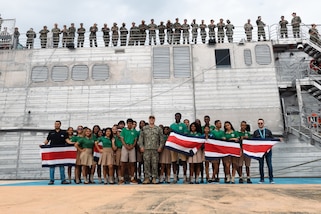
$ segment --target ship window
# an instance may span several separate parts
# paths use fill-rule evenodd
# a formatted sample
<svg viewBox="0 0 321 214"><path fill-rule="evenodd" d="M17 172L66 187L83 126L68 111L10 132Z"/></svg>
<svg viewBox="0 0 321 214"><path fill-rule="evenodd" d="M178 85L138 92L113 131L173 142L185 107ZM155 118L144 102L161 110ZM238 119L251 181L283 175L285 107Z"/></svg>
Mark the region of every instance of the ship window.
<svg viewBox="0 0 321 214"><path fill-rule="evenodd" d="M153 77L156 79L168 79L170 76L170 50L167 46L166 48L153 48Z"/></svg>
<svg viewBox="0 0 321 214"><path fill-rule="evenodd" d="M185 46L186 47L174 47L173 50L173 62L174 72L174 76L180 78L185 78L190 77L190 51L189 47Z"/></svg>
<svg viewBox="0 0 321 214"><path fill-rule="evenodd" d="M267 45L256 45L255 48L256 62L260 65L269 65L271 62L271 54L270 47Z"/></svg>
<svg viewBox="0 0 321 214"><path fill-rule="evenodd" d="M56 82L59 82L67 80L68 76L68 67L66 66L54 66L52 70L52 80Z"/></svg>
<svg viewBox="0 0 321 214"><path fill-rule="evenodd" d="M244 49L244 61L246 65L252 65L252 59L251 50L249 49Z"/></svg>
<svg viewBox="0 0 321 214"><path fill-rule="evenodd" d="M87 79L88 77L88 66L84 65L75 65L74 67L73 65L72 72L72 79L78 81L83 81Z"/></svg>
<svg viewBox="0 0 321 214"><path fill-rule="evenodd" d="M32 68L31 76L31 80L34 82L43 82L48 80L48 68L45 66L36 66Z"/></svg>
<svg viewBox="0 0 321 214"><path fill-rule="evenodd" d="M92 71L92 78L95 80L105 80L109 78L109 66L107 65L94 65Z"/></svg>
<svg viewBox="0 0 321 214"><path fill-rule="evenodd" d="M216 67L230 67L231 65L230 57L230 53L229 49L215 49L215 53Z"/></svg>

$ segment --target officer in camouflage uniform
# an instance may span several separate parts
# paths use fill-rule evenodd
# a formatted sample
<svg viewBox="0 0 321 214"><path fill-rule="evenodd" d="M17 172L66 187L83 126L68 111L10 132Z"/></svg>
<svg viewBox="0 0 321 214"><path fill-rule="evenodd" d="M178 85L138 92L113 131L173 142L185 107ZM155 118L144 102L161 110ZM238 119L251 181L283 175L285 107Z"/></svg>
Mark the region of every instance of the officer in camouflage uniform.
<svg viewBox="0 0 321 214"><path fill-rule="evenodd" d="M163 45L165 40L165 33L166 25L165 27L163 20L162 22L161 20L160 25L158 25L159 36L160 44Z"/></svg>
<svg viewBox="0 0 321 214"><path fill-rule="evenodd" d="M252 40L252 33L253 27L251 23L250 24L251 20L249 19L248 19L246 24L245 22L244 28L248 43L249 42Z"/></svg>
<svg viewBox="0 0 321 214"><path fill-rule="evenodd" d="M209 38L210 40L214 40L216 43L215 35L215 31L216 25L214 24L214 20L212 19L211 18L210 23L208 26L209 30Z"/></svg>
<svg viewBox="0 0 321 214"><path fill-rule="evenodd" d="M288 28L287 30L288 21L284 19L284 16L281 16L281 20L279 21L280 29L280 34L282 39L285 35L285 38L288 38Z"/></svg>
<svg viewBox="0 0 321 214"><path fill-rule="evenodd" d="M301 18L298 16L297 16L295 12L292 13L293 19L292 17L291 23L293 31L293 34L294 38L300 38L300 30Z"/></svg>
<svg viewBox="0 0 321 214"><path fill-rule="evenodd" d="M173 42L173 25L170 20L168 20L166 26L167 32L166 30L167 34L167 40L168 44L172 44Z"/></svg>
<svg viewBox="0 0 321 214"><path fill-rule="evenodd" d="M261 20L261 16L258 16L258 20L257 18L256 22L258 29L258 41L262 40L261 39L261 35L262 36L264 41L266 41L265 29L263 28L266 26L264 22Z"/></svg>
<svg viewBox="0 0 321 214"><path fill-rule="evenodd" d="M142 20L142 21L138 28L139 28L140 32L139 37L140 45L145 45L146 37L146 30L148 29L147 25L146 25L144 20Z"/></svg>
<svg viewBox="0 0 321 214"><path fill-rule="evenodd" d="M34 38L36 38L36 34L33 30L33 28L31 28L27 31L26 35L27 39L26 44L26 48L32 49L34 44Z"/></svg>
<svg viewBox="0 0 321 214"><path fill-rule="evenodd" d="M47 26L42 27L44 28L38 33L40 34L41 48L46 48L47 42L47 34L49 33L49 29L48 31Z"/></svg>
<svg viewBox="0 0 321 214"><path fill-rule="evenodd" d="M66 25L63 25L63 29L61 30L62 36L62 47L66 47L68 41L69 35L69 33Z"/></svg>
<svg viewBox="0 0 321 214"><path fill-rule="evenodd" d="M173 24L174 32L174 40L173 44L180 44L181 32L181 27L182 27L180 23L179 24L179 20L180 19L176 18L176 22Z"/></svg>
<svg viewBox="0 0 321 214"><path fill-rule="evenodd" d="M149 44L150 46L152 42L152 38L154 42L154 45L156 45L156 32L157 26L158 25L154 24L154 19L151 19L151 23L147 26L149 31Z"/></svg>
<svg viewBox="0 0 321 214"><path fill-rule="evenodd" d="M193 19L193 22L191 23L192 31L192 42L194 42L194 44L197 44L198 27L199 27L197 23L196 24L196 19Z"/></svg>
<svg viewBox="0 0 321 214"><path fill-rule="evenodd" d="M231 24L230 20L227 20L227 23L225 27L226 31L226 35L228 39L228 42L231 43L233 42L233 32L234 26L235 25Z"/></svg>
<svg viewBox="0 0 321 214"><path fill-rule="evenodd" d="M52 32L53 42L53 48L58 48L59 40L59 36L61 31L60 30L58 27L58 25L56 22L54 25L54 29L53 27L51 31Z"/></svg>
<svg viewBox="0 0 321 214"><path fill-rule="evenodd" d="M109 45L110 39L110 27L109 29L106 23L105 23L103 28L101 29L103 33L103 38L105 46L106 47L110 46Z"/></svg>
<svg viewBox="0 0 321 214"><path fill-rule="evenodd" d="M182 24L182 29L181 27L183 34L183 44L185 44L186 40L188 45L189 43L189 31L190 27L188 23L187 25L187 19L184 19L184 24Z"/></svg>
<svg viewBox="0 0 321 214"><path fill-rule="evenodd" d="M219 23L217 24L218 32L218 43L224 43L224 39L225 35L224 33L225 23L224 23L222 18L221 18Z"/></svg>
<svg viewBox="0 0 321 214"><path fill-rule="evenodd" d="M124 23L122 23L122 27L120 27L120 38L121 46L126 46L127 42L127 39L128 31L126 27L126 24Z"/></svg>
<svg viewBox="0 0 321 214"><path fill-rule="evenodd" d="M130 32L128 45L131 46L138 45L139 41L140 30L135 24L135 22L132 22L132 27L130 28Z"/></svg>
<svg viewBox="0 0 321 214"><path fill-rule="evenodd" d="M96 33L98 30L98 28L96 23L94 23L94 25L90 27L90 34L89 38L90 42L90 47L92 47L92 46L93 41L96 48L97 46L97 42Z"/></svg>
<svg viewBox="0 0 321 214"><path fill-rule="evenodd" d="M118 43L119 35L117 23L113 23L113 27L111 28L112 34L112 40L113 46L114 46L116 47Z"/></svg>
<svg viewBox="0 0 321 214"><path fill-rule="evenodd" d="M85 34L86 30L83 26L83 23L80 23L80 28L77 29L78 37L77 45L78 49L79 47L83 47L85 38Z"/></svg>
<svg viewBox="0 0 321 214"><path fill-rule="evenodd" d="M71 43L74 43L74 41L76 29L74 26L74 23L71 23L71 25L68 29L69 35L69 41L67 42Z"/></svg>
<svg viewBox="0 0 321 214"><path fill-rule="evenodd" d="M150 117L149 115L149 125L146 126L141 130L139 138L138 143L140 150L143 154L144 166L144 179L143 184L147 184L150 183L150 178L152 178L152 183L155 184L157 183L156 179L158 176L158 170L159 154L162 150L164 146L164 140L163 133L162 129L158 126L155 125L155 118L152 114Z"/></svg>
<svg viewBox="0 0 321 214"><path fill-rule="evenodd" d="M206 42L206 35L207 37L206 32L207 25L204 23L204 20L201 20L201 24L199 25L201 38L202 39L202 43L205 44Z"/></svg>

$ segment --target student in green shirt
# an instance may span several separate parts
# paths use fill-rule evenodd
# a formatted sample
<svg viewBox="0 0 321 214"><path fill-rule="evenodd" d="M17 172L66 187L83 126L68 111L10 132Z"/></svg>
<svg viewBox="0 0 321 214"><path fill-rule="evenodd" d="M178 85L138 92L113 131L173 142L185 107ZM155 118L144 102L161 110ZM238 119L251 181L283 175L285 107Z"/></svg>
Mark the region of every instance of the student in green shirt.
<svg viewBox="0 0 321 214"><path fill-rule="evenodd" d="M135 147L137 142L137 135L136 130L133 129L133 121L131 118L127 119L127 127L123 127L120 137L122 143L121 164L121 179L119 180L119 184L123 184L125 182L124 179L125 167L129 165L128 169L130 177L130 183L133 184L137 184L137 181L134 176L135 172L136 156L136 151Z"/></svg>
<svg viewBox="0 0 321 214"><path fill-rule="evenodd" d="M188 158L189 165L190 171L190 184L199 184L199 178L201 166L201 164L203 161L204 157L204 153L202 149L199 149L194 155ZM197 127L195 122L193 122L190 126L190 131L189 135L191 136L195 136L200 137L201 135L201 133L199 133L198 134L196 126ZM195 170L195 176L194 173L194 168Z"/></svg>
<svg viewBox="0 0 321 214"><path fill-rule="evenodd" d="M243 154L243 151L242 154L240 158L239 167L239 174L240 176L239 183L243 183L244 181L242 176L243 174L243 166L245 163L246 169L247 178L246 182L248 183L252 183L251 179L250 178L250 172L251 158ZM247 139L251 138L251 135L249 131L247 131L247 123L246 121L242 121L240 125L241 127L240 131L238 132L241 140L241 149L242 147L242 141L243 139Z"/></svg>
<svg viewBox="0 0 321 214"><path fill-rule="evenodd" d="M186 155L180 154L176 153L178 152L171 151L172 160L173 172L174 176L173 183L177 183L177 180L179 172L179 164L177 164L179 158L182 161L184 177L184 183L187 183L186 177L187 167L187 159ZM171 130L181 134L188 134L188 129L185 124L181 122L181 117L182 117L181 113L176 113L175 116L175 123L171 124L170 127Z"/></svg>
<svg viewBox="0 0 321 214"><path fill-rule="evenodd" d="M230 183L230 181L233 185L235 182L235 176L236 172L238 169L239 157L235 157L228 156L223 158L224 168L226 180L225 184L226 183ZM239 139L238 132L234 130L233 126L232 126L231 122L227 121L224 124L224 128L225 136L226 140L233 141L236 143L239 143ZM230 168L231 162L232 164L232 176L231 178Z"/></svg>
<svg viewBox="0 0 321 214"><path fill-rule="evenodd" d="M79 139L75 144L75 147L81 152L80 156L80 160L82 167L82 171L83 177L85 180L84 184L89 184L88 178L87 175L88 174L87 167L91 167L93 164L93 157L92 153L94 145L94 141L92 138L92 133L91 129L87 128L84 131L84 137Z"/></svg>
<svg viewBox="0 0 321 214"><path fill-rule="evenodd" d="M202 126L202 131L204 134L204 127L207 126L209 127L211 132L215 129L215 126L214 125L210 125L210 116L206 115L205 114L204 119L205 124L206 125Z"/></svg>
<svg viewBox="0 0 321 214"><path fill-rule="evenodd" d="M211 136L216 139L220 140L225 139L225 134L223 130L221 130L222 126L222 124L220 120L215 120L214 124L215 126L214 130L211 132ZM218 183L219 181L219 167L221 160L222 159L216 159L212 161L213 173L213 179L210 179L209 182L213 181Z"/></svg>
<svg viewBox="0 0 321 214"><path fill-rule="evenodd" d="M106 128L105 132L105 136L101 136L95 143L96 148L101 154L98 164L103 166L103 170L104 184L114 184L114 178L113 174L114 170L113 171L114 156L113 147L115 147L115 141L112 134L112 129L110 128ZM100 148L98 144L100 141L102 144L102 149ZM108 182L107 179L107 170L108 172Z"/></svg>
<svg viewBox="0 0 321 214"><path fill-rule="evenodd" d="M121 128L119 130L117 125L114 125L112 129L114 140L115 138L115 147L113 147L114 153L114 171L116 174L116 178L118 178L118 182L120 180L121 170L121 157L122 143L120 139Z"/></svg>

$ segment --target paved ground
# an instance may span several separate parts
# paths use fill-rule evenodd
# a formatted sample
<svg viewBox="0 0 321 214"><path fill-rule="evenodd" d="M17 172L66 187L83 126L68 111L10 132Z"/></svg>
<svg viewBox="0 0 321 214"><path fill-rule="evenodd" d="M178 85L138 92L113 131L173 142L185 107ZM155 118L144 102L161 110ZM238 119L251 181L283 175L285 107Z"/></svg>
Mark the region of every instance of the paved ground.
<svg viewBox="0 0 321 214"><path fill-rule="evenodd" d="M270 213L277 214L294 213L298 214L305 213L321 213L321 184L277 184L273 185L269 184L208 184L192 185L186 184L170 185L97 185L61 185L57 183L53 186L46 186L47 181L33 181L27 185L28 181L20 182L0 181L0 207L1 213L44 213L48 214L65 213L132 213L136 214L141 213L161 213L179 214L192 213L196 214L203 213ZM34 185L40 183L43 185Z"/></svg>

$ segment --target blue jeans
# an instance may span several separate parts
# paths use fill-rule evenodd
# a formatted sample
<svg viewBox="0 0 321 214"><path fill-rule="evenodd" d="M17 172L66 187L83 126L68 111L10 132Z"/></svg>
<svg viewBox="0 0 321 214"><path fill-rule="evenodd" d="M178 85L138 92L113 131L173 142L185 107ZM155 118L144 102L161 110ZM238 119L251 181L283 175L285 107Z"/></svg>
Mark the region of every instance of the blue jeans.
<svg viewBox="0 0 321 214"><path fill-rule="evenodd" d="M264 158L266 159L267 167L268 165L269 178L270 182L273 181L273 175L272 158L272 151L271 149L268 153L264 154L264 156L263 157L259 159L259 165L260 177L260 181L264 181Z"/></svg>
<svg viewBox="0 0 321 214"><path fill-rule="evenodd" d="M61 181L64 181L65 179L65 170L64 166L59 166L60 175ZM50 167L50 181L54 181L55 179L54 172L55 174L55 167Z"/></svg>

